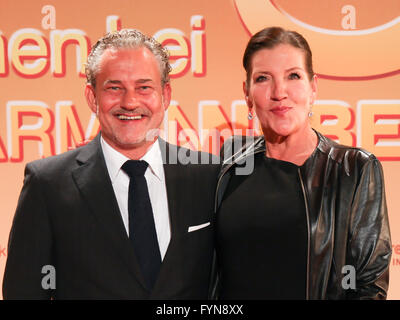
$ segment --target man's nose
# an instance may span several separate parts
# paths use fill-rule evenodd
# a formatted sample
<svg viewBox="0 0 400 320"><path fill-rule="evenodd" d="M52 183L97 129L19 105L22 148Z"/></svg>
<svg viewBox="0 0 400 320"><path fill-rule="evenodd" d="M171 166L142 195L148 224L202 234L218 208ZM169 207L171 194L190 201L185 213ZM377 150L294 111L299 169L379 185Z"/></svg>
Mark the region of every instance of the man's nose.
<svg viewBox="0 0 400 320"><path fill-rule="evenodd" d="M127 109L132 109L138 107L139 103L139 98L137 92L134 91L136 90L126 90L123 96L123 98L121 102L121 106Z"/></svg>

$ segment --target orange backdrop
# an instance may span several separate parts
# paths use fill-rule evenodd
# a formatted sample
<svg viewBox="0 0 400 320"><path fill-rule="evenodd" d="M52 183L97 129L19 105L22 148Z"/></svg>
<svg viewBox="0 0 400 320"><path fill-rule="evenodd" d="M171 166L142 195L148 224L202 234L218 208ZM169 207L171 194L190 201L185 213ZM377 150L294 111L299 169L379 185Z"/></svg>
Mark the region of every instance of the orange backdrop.
<svg viewBox="0 0 400 320"><path fill-rule="evenodd" d="M26 162L66 151L83 140L92 138L98 132L98 123L92 116L83 96L85 82L82 66L93 43L107 31L122 28L136 28L155 37L170 49L171 54L173 98L164 122L163 133L170 142L216 153L219 147L218 134L224 137L254 124L257 130L257 121L249 125L242 89L242 82L245 77L241 62L243 52L250 35L265 26L278 25L301 32L310 43L314 58L314 68L318 75L318 100L314 106L313 127L342 143L362 147L378 156L383 163L393 247L388 299L400 299L400 219L397 213L400 209L400 198L396 192L400 174L400 3L396 0L341 0L329 1L307 0L300 1L280 0L224 0L216 1L182 0L147 1L63 0L1 0L0 5L0 263L0 285L6 260L8 236L23 178L23 170Z"/></svg>

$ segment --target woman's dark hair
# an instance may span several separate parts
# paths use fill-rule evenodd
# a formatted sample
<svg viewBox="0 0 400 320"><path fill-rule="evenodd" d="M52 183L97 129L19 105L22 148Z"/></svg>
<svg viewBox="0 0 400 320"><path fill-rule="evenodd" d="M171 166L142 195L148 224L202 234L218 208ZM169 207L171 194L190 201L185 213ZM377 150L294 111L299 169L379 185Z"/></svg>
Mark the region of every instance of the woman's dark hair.
<svg viewBox="0 0 400 320"><path fill-rule="evenodd" d="M310 80L311 80L314 75L312 63L312 53L308 43L302 35L294 31L286 30L280 27L268 27L258 32L251 37L244 52L243 61L243 66L246 71L246 82L248 87L252 70L251 65L252 58L257 51L264 49L271 49L281 44L288 44L303 51L305 56L305 67Z"/></svg>

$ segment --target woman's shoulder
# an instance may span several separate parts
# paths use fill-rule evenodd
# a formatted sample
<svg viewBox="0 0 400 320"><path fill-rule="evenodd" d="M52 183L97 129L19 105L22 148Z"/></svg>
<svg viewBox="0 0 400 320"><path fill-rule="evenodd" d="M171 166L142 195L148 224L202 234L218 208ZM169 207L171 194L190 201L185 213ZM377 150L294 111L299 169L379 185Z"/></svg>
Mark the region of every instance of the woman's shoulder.
<svg viewBox="0 0 400 320"><path fill-rule="evenodd" d="M247 148L256 146L265 145L263 136L250 136L232 135L224 141L222 148L223 149L231 148L236 150L241 149L247 149Z"/></svg>
<svg viewBox="0 0 400 320"><path fill-rule="evenodd" d="M378 161L375 155L368 151L360 147L358 147L341 144L329 138L318 132L317 133L319 140L318 147L319 151L325 154L331 159L339 163L348 164L352 164L356 163L362 166L369 162L373 162Z"/></svg>
<svg viewBox="0 0 400 320"><path fill-rule="evenodd" d="M264 141L263 136L245 136L233 135L225 140L223 145L221 149L221 159L225 160L232 157L237 158L252 151L265 148L265 144Z"/></svg>

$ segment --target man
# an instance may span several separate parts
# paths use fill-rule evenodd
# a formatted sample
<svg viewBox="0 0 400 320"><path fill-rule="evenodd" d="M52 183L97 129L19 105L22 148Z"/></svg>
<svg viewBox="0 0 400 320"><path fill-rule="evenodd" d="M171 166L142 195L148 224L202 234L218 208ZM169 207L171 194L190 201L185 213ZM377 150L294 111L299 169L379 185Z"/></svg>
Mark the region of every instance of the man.
<svg viewBox="0 0 400 320"><path fill-rule="evenodd" d="M85 92L90 109L96 113L100 123L101 133L87 145L57 156L35 161L26 166L25 179L10 235L8 255L3 284L3 297L7 299L207 299L213 249L212 216L214 195L218 166L210 164L181 164L182 158L200 161L206 159L208 154L194 152L173 146L158 138L158 130L170 101L171 91L168 74L170 70L167 53L159 43L136 30L127 29L108 34L97 42L89 55L86 70L88 83ZM142 168L141 174L132 173L127 164Z"/></svg>

